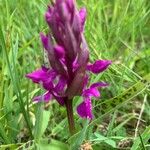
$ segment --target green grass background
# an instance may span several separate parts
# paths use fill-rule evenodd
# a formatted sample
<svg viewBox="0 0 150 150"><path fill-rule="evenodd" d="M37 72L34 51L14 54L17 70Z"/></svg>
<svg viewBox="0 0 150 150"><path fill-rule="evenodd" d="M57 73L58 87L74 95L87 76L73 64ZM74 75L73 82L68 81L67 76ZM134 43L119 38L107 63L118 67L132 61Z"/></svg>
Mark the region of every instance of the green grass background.
<svg viewBox="0 0 150 150"><path fill-rule="evenodd" d="M104 148L105 149L122 149L127 147L132 150L141 149L150 149L150 144L147 139L150 139L150 98L149 89L145 90L129 101L121 107L116 109L111 113L101 118L95 123L89 127L86 120L82 120L74 113L78 133L71 138L68 131L65 108L61 107L54 101L49 104L33 104L31 99L35 96L43 92L38 85L32 84L29 80L25 78L25 74L34 70L42 65L44 59L43 48L39 39L39 34L41 31L46 32L48 29L45 21L44 16L49 0L0 0L0 145L0 149L10 148L15 149L21 146L26 147L42 149L50 149L49 146L55 150L63 149L67 149L66 145L72 147L78 146L87 141L95 150ZM90 61L92 62L97 59L109 59L114 61L109 70L102 74L95 76L91 75L91 82L102 81L107 81L111 87L101 90L101 100L97 101L93 100L94 112L95 118L99 118L102 114L103 107L99 107L99 103L119 95L135 84L146 75L150 73L150 0L145 0L77 0L78 7L86 7L87 11L87 19L85 29L85 36L90 49ZM135 138L136 127L142 107L143 105L143 111L138 130L138 137ZM81 102L80 98L76 97L74 101L74 106ZM43 141L40 139L51 139L51 142ZM124 145L126 141L127 146Z"/></svg>

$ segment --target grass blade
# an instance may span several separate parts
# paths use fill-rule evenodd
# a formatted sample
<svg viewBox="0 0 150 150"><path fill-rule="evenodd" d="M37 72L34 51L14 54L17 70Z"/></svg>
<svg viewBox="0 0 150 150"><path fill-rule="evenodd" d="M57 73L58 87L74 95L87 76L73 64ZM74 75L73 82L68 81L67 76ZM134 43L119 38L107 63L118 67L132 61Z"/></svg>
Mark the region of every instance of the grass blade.
<svg viewBox="0 0 150 150"><path fill-rule="evenodd" d="M7 52L7 48L6 48L4 36L1 27L0 29L0 43L2 47L2 49L4 53L4 57L6 61L6 62L9 72L11 80L13 83L14 89L18 99L19 99L19 104L21 109L26 122L31 136L32 138L32 132L30 123L29 118L29 117L26 112L24 104L22 97L21 92L18 85L20 84L16 81L19 81L15 79L12 71L10 63Z"/></svg>
<svg viewBox="0 0 150 150"><path fill-rule="evenodd" d="M149 74L147 75L141 80L134 85L130 88L128 89L120 95L109 100L103 101L105 102L100 103L100 106L102 106L103 109L102 112L103 115L99 117L89 124L92 125L96 123L104 116L113 111L117 109L121 106L122 106L122 104L130 100L134 97L138 95L149 86L150 82L150 74ZM99 105L95 106L98 107Z"/></svg>

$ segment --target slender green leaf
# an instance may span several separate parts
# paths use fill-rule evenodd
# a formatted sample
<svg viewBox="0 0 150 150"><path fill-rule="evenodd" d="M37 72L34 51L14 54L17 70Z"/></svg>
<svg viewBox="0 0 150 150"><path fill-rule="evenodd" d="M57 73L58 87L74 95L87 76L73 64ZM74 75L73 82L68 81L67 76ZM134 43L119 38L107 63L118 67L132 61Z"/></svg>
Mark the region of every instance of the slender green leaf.
<svg viewBox="0 0 150 150"><path fill-rule="evenodd" d="M2 124L0 122L0 134L5 142L5 143L9 144L10 142L9 138L7 136L4 128Z"/></svg>
<svg viewBox="0 0 150 150"><path fill-rule="evenodd" d="M137 137L134 141L133 146L132 144L131 150L141 150L142 147L141 140L142 137L143 146L145 144L149 144L147 143L150 138L150 127L149 125L141 135L141 137Z"/></svg>

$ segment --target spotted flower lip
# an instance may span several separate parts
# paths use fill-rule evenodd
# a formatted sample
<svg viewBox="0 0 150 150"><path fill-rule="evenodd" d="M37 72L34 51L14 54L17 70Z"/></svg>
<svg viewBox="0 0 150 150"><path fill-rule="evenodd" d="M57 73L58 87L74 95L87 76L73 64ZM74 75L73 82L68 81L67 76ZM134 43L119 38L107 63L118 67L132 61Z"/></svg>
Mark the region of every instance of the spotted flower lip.
<svg viewBox="0 0 150 150"><path fill-rule="evenodd" d="M51 30L52 31L45 35L42 33L40 33L40 37L44 48L47 54L49 62L51 67L50 68L42 67L38 69L33 72L26 75L26 77L30 79L35 83L42 85L46 92L41 96L35 97L34 100L38 102L43 101L48 102L54 98L60 105L64 105L66 99L73 99L74 96L83 96L83 101L77 108L77 113L83 118L93 119L92 108L92 100L91 102L92 97L99 98L100 96L99 88L108 86L108 84L104 82L100 82L94 83L90 86L88 86L89 82L89 72L96 74L98 74L106 70L112 62L109 60L96 60L92 65L89 61L89 49L84 36L84 27L87 13L85 8L82 8L78 11L73 0L56 0L52 6L48 6L47 12L45 14L45 18L48 25Z"/></svg>

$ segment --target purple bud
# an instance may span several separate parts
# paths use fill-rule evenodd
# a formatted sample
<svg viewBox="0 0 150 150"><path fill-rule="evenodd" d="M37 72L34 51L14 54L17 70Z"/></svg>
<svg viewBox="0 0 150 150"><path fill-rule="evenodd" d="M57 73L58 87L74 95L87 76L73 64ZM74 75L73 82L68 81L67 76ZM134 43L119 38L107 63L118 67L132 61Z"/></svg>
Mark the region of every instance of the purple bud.
<svg viewBox="0 0 150 150"><path fill-rule="evenodd" d="M51 24L52 18L50 12L46 12L45 14L45 18L48 24Z"/></svg>
<svg viewBox="0 0 150 150"><path fill-rule="evenodd" d="M58 45L53 47L55 48L54 49L55 55L58 59L63 58L64 58L65 54L65 51L63 47Z"/></svg>
<svg viewBox="0 0 150 150"><path fill-rule="evenodd" d="M51 36L50 35L46 35L46 36L42 33L40 33L40 37L44 48L49 52L51 52L53 48Z"/></svg>
<svg viewBox="0 0 150 150"><path fill-rule="evenodd" d="M82 26L82 31L84 28L84 26L86 18L86 10L87 9L84 8L80 9L79 14Z"/></svg>

